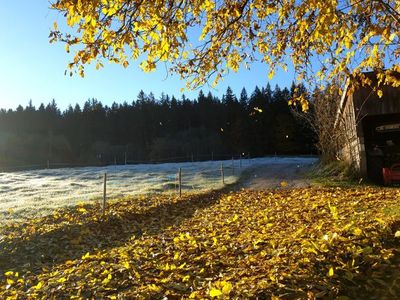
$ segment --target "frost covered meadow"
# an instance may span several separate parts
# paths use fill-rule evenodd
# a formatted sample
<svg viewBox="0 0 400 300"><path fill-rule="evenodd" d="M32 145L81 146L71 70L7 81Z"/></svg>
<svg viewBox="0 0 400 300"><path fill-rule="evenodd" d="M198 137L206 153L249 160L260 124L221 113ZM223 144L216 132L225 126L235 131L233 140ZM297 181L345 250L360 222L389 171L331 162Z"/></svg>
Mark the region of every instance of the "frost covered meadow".
<svg viewBox="0 0 400 300"><path fill-rule="evenodd" d="M96 201L102 197L103 189L103 174L107 173L108 178L107 185L107 198L123 197L133 195L155 193L174 193L176 189L176 176L178 169L182 168L182 179L183 191L200 192L222 187L220 166L223 162L225 171L225 183L233 183L237 181L242 171L251 167L266 166L274 164L297 164L301 165L314 163L317 159L313 157L266 157L246 160L242 159L242 168L239 167L239 160L234 160L234 172L232 168L232 161L215 161L176 163L128 165L97 167L50 169L0 173L0 222L16 221L48 214L61 207L73 206L80 202Z"/></svg>

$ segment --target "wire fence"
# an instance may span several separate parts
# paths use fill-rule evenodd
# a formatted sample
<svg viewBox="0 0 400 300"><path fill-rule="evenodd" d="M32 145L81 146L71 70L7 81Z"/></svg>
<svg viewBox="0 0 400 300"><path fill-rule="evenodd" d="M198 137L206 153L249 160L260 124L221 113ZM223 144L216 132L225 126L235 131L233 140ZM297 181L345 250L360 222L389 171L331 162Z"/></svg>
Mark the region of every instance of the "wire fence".
<svg viewBox="0 0 400 300"><path fill-rule="evenodd" d="M219 168L205 169L200 169L196 171L188 171L181 167L178 168L176 173L168 173L161 177L156 177L158 188L154 192L174 191L177 195L182 196L182 192L186 190L194 190L198 191L204 189L201 183L207 182L208 189L219 188L228 183L234 183L235 168L239 168L236 172L239 176L243 164L242 159L235 161L233 157L230 163L228 160L228 166L224 165L224 162L221 163ZM108 196L113 195L121 191L121 180L120 176L115 176L116 182L113 183L113 176L106 173L103 174L103 192L102 211L104 215Z"/></svg>
<svg viewBox="0 0 400 300"><path fill-rule="evenodd" d="M48 160L41 163L33 164L0 165L0 172L12 172L28 170L37 170L44 169L65 168L90 167L103 167L113 165L128 165L149 164L172 163L190 162L211 161L227 160L232 159L238 160L245 159L250 159L250 154L243 153L234 155L224 154L216 154L213 153L209 154L193 154L182 156L167 157L154 159L142 160L128 160L125 153L124 159L117 160L116 157L113 162L108 162L104 163L100 162L88 163L82 163L60 162Z"/></svg>
<svg viewBox="0 0 400 300"><path fill-rule="evenodd" d="M256 166L286 163L297 164L309 164L317 161L317 157L313 156L280 157L274 156L259 158L244 158L240 155L226 160L154 164L133 164L96 167L72 168L54 168L0 173L0 224L16 221L23 221L27 219L54 213L58 208L75 206L80 203L100 203L104 209L109 199L118 199L137 195L165 193L175 196L191 192L203 192L224 187L224 185L234 183L245 169Z"/></svg>
<svg viewBox="0 0 400 300"><path fill-rule="evenodd" d="M49 168L16 172L0 173L0 223L12 220L23 220L27 218L40 216L52 213L55 209L68 206L74 206L81 202L87 203L100 202L104 214L108 199L114 199L143 194L168 193L181 196L185 192L198 192L221 188L226 184L235 183L243 168L250 165L252 160L243 158L240 154L236 160L233 156L229 160L217 161L197 161L172 164L134 164L78 168ZM58 167L65 164L53 164Z"/></svg>

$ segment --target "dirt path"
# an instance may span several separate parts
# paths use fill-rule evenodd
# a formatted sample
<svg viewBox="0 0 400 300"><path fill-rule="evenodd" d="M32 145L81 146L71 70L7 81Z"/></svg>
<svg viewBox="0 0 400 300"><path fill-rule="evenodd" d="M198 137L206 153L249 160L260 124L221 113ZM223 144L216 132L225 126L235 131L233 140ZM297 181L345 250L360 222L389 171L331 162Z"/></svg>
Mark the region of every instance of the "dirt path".
<svg viewBox="0 0 400 300"><path fill-rule="evenodd" d="M306 178L306 173L312 168L313 164L304 164L282 163L275 164L267 164L247 169L242 176L242 178L238 184L238 188L243 188L257 190L283 188L303 188L312 186L310 180Z"/></svg>

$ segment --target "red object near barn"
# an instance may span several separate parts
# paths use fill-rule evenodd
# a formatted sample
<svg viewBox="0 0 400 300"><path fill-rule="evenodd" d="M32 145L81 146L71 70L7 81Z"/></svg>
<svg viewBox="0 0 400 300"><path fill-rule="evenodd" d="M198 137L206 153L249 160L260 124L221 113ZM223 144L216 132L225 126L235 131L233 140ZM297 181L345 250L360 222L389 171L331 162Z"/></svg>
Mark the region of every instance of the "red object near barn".
<svg viewBox="0 0 400 300"><path fill-rule="evenodd" d="M400 163L396 163L398 164L393 164L390 168L388 167L382 169L383 171L383 177L384 185L390 185L395 181L396 181L400 182Z"/></svg>

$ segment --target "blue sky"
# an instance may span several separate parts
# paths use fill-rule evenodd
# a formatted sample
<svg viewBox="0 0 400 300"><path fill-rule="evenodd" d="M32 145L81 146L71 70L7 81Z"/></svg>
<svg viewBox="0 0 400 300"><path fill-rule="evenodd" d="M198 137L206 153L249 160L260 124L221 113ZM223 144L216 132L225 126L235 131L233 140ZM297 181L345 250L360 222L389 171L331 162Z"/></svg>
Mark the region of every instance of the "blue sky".
<svg viewBox="0 0 400 300"><path fill-rule="evenodd" d="M71 60L73 53L67 54L62 44L49 44L48 35L55 20L60 25L65 24L64 18L55 12L50 10L48 0L30 1L14 0L3 3L0 15L0 108L16 108L19 104L26 106L30 99L37 108L41 102L48 103L54 98L62 110L70 104L82 104L89 98L94 97L108 105L114 102L120 103L124 101L131 102L136 99L137 95L142 88L146 93L153 92L158 99L162 92L180 98L182 94L179 90L186 85L176 75L167 77L164 66L160 65L155 73L146 74L140 70L137 63L132 63L127 70L118 65L105 63L105 68L98 71L88 68L84 79L75 74L72 78L64 75L67 63ZM225 92L227 87L231 86L235 94L239 95L242 87L246 87L249 94L253 91L256 85L263 86L269 81L273 88L276 84L282 87L290 85L294 77L292 72L279 71L272 80L268 81L268 69L264 64L253 64L250 71L243 68L237 73L231 73L216 88L210 90L219 97ZM191 92L185 91L185 95L191 98L198 96L199 89ZM203 91L208 92L211 88L204 86Z"/></svg>

